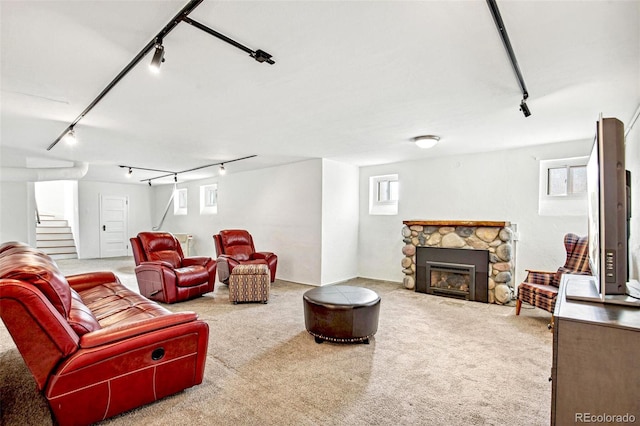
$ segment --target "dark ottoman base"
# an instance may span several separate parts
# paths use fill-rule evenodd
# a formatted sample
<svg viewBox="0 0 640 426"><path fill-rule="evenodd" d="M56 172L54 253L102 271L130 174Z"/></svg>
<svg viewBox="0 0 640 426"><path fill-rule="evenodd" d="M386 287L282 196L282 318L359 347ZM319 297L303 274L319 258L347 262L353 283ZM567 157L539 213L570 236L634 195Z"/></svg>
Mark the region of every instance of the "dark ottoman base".
<svg viewBox="0 0 640 426"><path fill-rule="evenodd" d="M307 291L303 296L305 323L307 331L314 336L317 343L321 343L325 340L336 342L358 342L369 343L369 338L376 333L378 325L380 298L374 291L360 287L333 285L332 286L320 287Z"/></svg>

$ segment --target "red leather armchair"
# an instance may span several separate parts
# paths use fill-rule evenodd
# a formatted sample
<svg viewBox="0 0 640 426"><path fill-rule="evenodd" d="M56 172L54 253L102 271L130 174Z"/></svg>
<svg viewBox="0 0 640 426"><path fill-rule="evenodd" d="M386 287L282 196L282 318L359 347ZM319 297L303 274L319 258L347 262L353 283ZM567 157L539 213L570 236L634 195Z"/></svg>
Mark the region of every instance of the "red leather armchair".
<svg viewBox="0 0 640 426"><path fill-rule="evenodd" d="M208 342L208 324L197 319L195 312L174 313L123 286L112 272L95 272L64 277L53 260L45 254L22 243L11 242L0 245L0 316L34 378L38 389L44 394L56 423L60 425L84 425L94 423L202 383Z"/></svg>
<svg viewBox="0 0 640 426"><path fill-rule="evenodd" d="M240 264L264 264L268 265L270 272L270 281L274 283L275 279L278 258L273 252L256 252L252 237L247 230L231 229L229 230L223 230L218 234L213 235L219 266L219 280L227 285L230 274L234 267Z"/></svg>
<svg viewBox="0 0 640 426"><path fill-rule="evenodd" d="M217 262L209 257L184 257L182 249L178 241L172 234L164 232L142 232L130 239L136 265L135 272L141 294L147 298L165 303L174 303L197 297L214 290Z"/></svg>

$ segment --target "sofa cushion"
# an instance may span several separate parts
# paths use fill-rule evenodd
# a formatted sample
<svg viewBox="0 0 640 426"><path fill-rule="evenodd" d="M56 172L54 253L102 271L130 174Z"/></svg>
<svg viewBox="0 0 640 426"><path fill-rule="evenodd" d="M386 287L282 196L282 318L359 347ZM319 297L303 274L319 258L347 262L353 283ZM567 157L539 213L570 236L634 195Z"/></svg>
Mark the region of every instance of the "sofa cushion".
<svg viewBox="0 0 640 426"><path fill-rule="evenodd" d="M27 282L37 287L47 298L55 308L64 318L68 318L71 305L71 289L66 279L58 269L54 261L46 255L34 255L32 248L26 249L15 248L4 251L0 257L0 278L20 280L20 281Z"/></svg>
<svg viewBox="0 0 640 426"><path fill-rule="evenodd" d="M71 307L68 319L68 321L74 331L80 336L81 336L89 332L97 330L101 328L97 320L91 311L83 302L80 296L75 290L71 289Z"/></svg>
<svg viewBox="0 0 640 426"><path fill-rule="evenodd" d="M176 282L177 286L182 287L190 287L208 282L209 278L209 273L204 266L196 265L197 266L192 266L175 269L174 271L176 275Z"/></svg>
<svg viewBox="0 0 640 426"><path fill-rule="evenodd" d="M147 299L139 294L134 292L117 282L105 283L80 292L79 294L85 304L94 315L100 325L101 328L124 325L150 318L171 314L171 312L158 304Z"/></svg>

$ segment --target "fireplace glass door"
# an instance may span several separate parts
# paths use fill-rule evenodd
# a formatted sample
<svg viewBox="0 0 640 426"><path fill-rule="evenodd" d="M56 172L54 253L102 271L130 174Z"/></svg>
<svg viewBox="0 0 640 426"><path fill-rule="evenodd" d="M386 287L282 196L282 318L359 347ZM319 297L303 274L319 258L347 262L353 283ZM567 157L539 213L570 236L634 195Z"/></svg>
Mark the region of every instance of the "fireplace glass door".
<svg viewBox="0 0 640 426"><path fill-rule="evenodd" d="M436 294L470 300L474 300L475 290L475 265L454 263L439 262L427 261L426 275L428 280L427 293Z"/></svg>

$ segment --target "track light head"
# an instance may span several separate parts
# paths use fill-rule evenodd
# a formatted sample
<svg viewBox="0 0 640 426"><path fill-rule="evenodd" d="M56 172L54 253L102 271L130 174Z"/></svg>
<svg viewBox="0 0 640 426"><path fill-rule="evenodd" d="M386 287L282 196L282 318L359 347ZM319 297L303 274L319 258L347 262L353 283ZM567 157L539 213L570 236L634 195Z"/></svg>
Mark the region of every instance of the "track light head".
<svg viewBox="0 0 640 426"><path fill-rule="evenodd" d="M149 180L148 183L148 184L151 188L152 185L151 180Z"/></svg>
<svg viewBox="0 0 640 426"><path fill-rule="evenodd" d="M525 99L524 98L521 102L520 107L520 111L522 111L525 117L529 117L531 114L531 113L526 103Z"/></svg>
<svg viewBox="0 0 640 426"><path fill-rule="evenodd" d="M226 174L226 169L224 168L224 164L221 164L220 167L219 171L219 175L221 175L221 176Z"/></svg>
<svg viewBox="0 0 640 426"><path fill-rule="evenodd" d="M177 174L178 173L174 174L174 182L177 183Z"/></svg>
<svg viewBox="0 0 640 426"><path fill-rule="evenodd" d="M133 172L133 171L131 167L129 167L126 177L129 178L130 178Z"/></svg>
<svg viewBox="0 0 640 426"><path fill-rule="evenodd" d="M149 66L151 71L155 73L159 73L160 69L161 63L165 61L164 56L164 48L161 41L157 41L155 45L155 49L152 60Z"/></svg>
<svg viewBox="0 0 640 426"><path fill-rule="evenodd" d="M64 138L65 142L70 145L73 145L77 143L77 139L75 133L74 127L72 124L69 129L67 133Z"/></svg>
<svg viewBox="0 0 640 426"><path fill-rule="evenodd" d="M263 62L267 62L269 64L273 65L275 62L271 59L272 55L271 55L266 52L262 50L258 49L257 51L251 53L251 57L252 57L257 61L261 63Z"/></svg>

